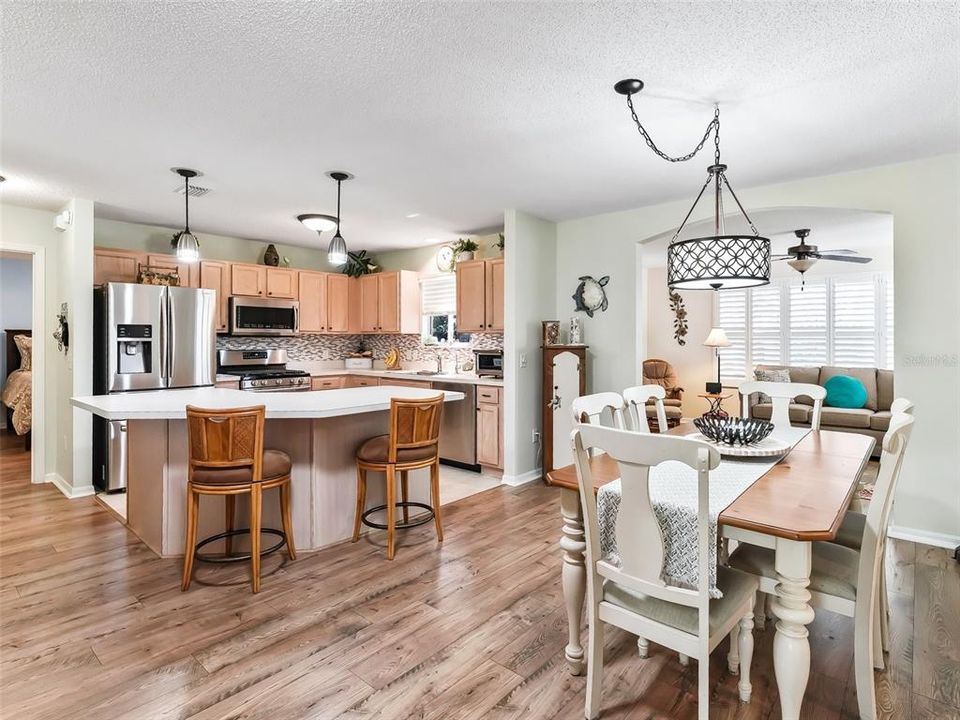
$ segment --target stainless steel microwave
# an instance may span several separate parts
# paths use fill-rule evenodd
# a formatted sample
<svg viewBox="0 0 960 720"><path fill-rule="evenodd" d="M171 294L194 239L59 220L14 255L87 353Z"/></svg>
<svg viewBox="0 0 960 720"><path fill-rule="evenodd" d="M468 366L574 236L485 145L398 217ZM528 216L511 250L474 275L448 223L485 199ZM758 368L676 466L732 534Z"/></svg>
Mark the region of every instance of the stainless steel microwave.
<svg viewBox="0 0 960 720"><path fill-rule="evenodd" d="M503 378L503 354L502 350L475 350L475 371L478 376L485 376L499 378Z"/></svg>
<svg viewBox="0 0 960 720"><path fill-rule="evenodd" d="M290 336L299 334L299 302L295 300L273 299L233 296L230 300L230 335L278 336Z"/></svg>

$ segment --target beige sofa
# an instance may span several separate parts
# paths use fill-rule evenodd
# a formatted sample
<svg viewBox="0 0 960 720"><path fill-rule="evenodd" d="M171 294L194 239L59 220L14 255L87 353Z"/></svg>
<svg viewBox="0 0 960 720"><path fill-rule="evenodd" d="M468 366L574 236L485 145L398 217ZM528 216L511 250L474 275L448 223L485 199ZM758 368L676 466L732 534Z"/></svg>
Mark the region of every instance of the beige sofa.
<svg viewBox="0 0 960 720"><path fill-rule="evenodd" d="M874 368L848 368L832 366L814 367L797 367L774 365L758 365L764 369L788 369L791 382L823 385L829 378L838 375L846 375L861 379L867 391L867 401L865 407L856 409L838 408L823 406L821 416L821 429L858 433L872 436L878 441L874 449L875 456L879 454L882 439L889 425L891 416L890 407L894 399L894 371ZM789 414L791 423L800 426L809 426L813 408L813 401L810 397L800 396L790 405ZM772 412L772 403L759 403L759 394L752 394L749 401L750 416L769 420Z"/></svg>

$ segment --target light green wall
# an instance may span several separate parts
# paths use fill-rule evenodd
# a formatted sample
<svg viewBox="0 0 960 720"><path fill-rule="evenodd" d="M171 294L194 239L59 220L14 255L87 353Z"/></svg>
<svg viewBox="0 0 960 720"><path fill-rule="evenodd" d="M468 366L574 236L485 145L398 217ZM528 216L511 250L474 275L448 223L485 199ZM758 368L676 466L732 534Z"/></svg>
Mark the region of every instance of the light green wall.
<svg viewBox="0 0 960 720"><path fill-rule="evenodd" d="M97 218L94 223L95 245L103 247L117 248L163 254L172 254L170 243L172 237L179 229ZM261 264L268 242L204 233L197 233L201 246L201 254L203 258ZM275 244L281 258L281 264L304 269L331 270L326 261L326 251L318 237L316 248ZM284 263L283 258L289 258L289 263Z"/></svg>
<svg viewBox="0 0 960 720"><path fill-rule="evenodd" d="M428 274L434 274L440 272L436 263L436 254L442 244L432 246L372 253L377 262L383 270L411 270ZM479 236L470 236L478 243L479 248L476 254L477 258L499 257L501 253L494 245L498 240L498 233Z"/></svg>

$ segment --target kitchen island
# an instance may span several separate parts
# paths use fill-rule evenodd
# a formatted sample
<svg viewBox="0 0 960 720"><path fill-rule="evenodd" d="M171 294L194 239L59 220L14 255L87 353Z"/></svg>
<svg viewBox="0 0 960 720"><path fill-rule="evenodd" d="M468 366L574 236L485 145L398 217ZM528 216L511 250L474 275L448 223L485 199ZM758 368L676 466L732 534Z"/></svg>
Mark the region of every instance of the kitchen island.
<svg viewBox="0 0 960 720"><path fill-rule="evenodd" d="M355 450L365 439L387 433L391 397L422 398L438 395L438 390L384 385L317 392L256 393L218 388L151 391L71 398L72 405L109 420L127 420L127 525L146 545L163 557L183 555L188 451L185 406L225 409L262 405L266 406L265 447L284 451L291 456L291 510L296 550L312 551L351 538L356 498ZM224 527L224 506L221 498L204 498L200 505L198 538L221 533ZM429 472L422 470L410 472L410 500L429 503ZM280 527L278 494L270 492L264 494L263 527ZM367 507L384 503L383 483L370 482ZM242 498L237 501L237 527L246 527L246 506ZM445 391L447 402L464 399L462 393Z"/></svg>

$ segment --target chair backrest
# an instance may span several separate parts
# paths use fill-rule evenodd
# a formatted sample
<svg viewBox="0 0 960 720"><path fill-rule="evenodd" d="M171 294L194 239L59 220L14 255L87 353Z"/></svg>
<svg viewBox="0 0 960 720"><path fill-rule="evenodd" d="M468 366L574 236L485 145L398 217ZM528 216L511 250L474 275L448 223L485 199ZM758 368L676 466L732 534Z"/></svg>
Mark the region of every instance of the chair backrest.
<svg viewBox="0 0 960 720"><path fill-rule="evenodd" d="M623 398L625 405L626 428L639 432L649 433L650 429L646 409L648 401L653 400L656 409L658 425L660 432L665 432L667 425L665 410L663 401L667 395L665 389L659 385L652 384L631 387L623 390Z"/></svg>
<svg viewBox="0 0 960 720"><path fill-rule="evenodd" d="M602 425L604 411L608 409L612 418L613 427L622 429L625 427L623 414L625 409L624 400L617 392L602 392L578 397L572 401L571 408L575 425L581 423Z"/></svg>
<svg viewBox="0 0 960 720"><path fill-rule="evenodd" d="M225 469L250 468L254 483L262 479L262 467L264 436L265 405L244 408L222 409L208 409L191 406L186 407L189 454L189 478L196 468L209 469Z"/></svg>
<svg viewBox="0 0 960 720"><path fill-rule="evenodd" d="M750 417L750 395L757 393L767 394L771 398L772 406L771 422L782 427L790 427L789 406L797 396L809 396L814 403L811 419L811 428L819 431L823 401L826 396L826 389L819 385L806 383L796 383L761 381L750 381L742 383L739 387L739 391L742 397L742 417Z"/></svg>
<svg viewBox="0 0 960 720"><path fill-rule="evenodd" d="M915 418L911 415L901 412L893 415L883 440L879 471L868 510L861 545L857 588L873 588L883 561L882 551L904 456L912 431Z"/></svg>
<svg viewBox="0 0 960 720"><path fill-rule="evenodd" d="M423 399L391 398L388 462L392 464L397 462L397 450L434 447L439 453L438 446L442 413L445 395L443 393Z"/></svg>
<svg viewBox="0 0 960 720"><path fill-rule="evenodd" d="M703 442L685 438L658 434L644 434L592 425L580 425L573 431L572 440L585 528L588 587L594 598L602 591L603 578L612 581L626 588L670 602L697 608L699 612L699 633L702 638L708 636L709 598L709 472L721 462L718 450ZM678 461L696 470L698 475L698 590L667 586L662 579L665 552L663 535L650 498L649 487L649 469L666 461ZM597 509L589 458L590 449L603 450L619 464L622 495L615 530L621 565L616 566L601 558Z"/></svg>
<svg viewBox="0 0 960 720"><path fill-rule="evenodd" d="M666 360L651 358L643 361L642 366L642 379L644 385L656 384L664 388L668 398L679 398L682 391L679 382L679 377L672 365Z"/></svg>
<svg viewBox="0 0 960 720"><path fill-rule="evenodd" d="M893 415L901 413L913 415L914 411L914 403L906 398L896 398L892 403L890 409L891 414Z"/></svg>

